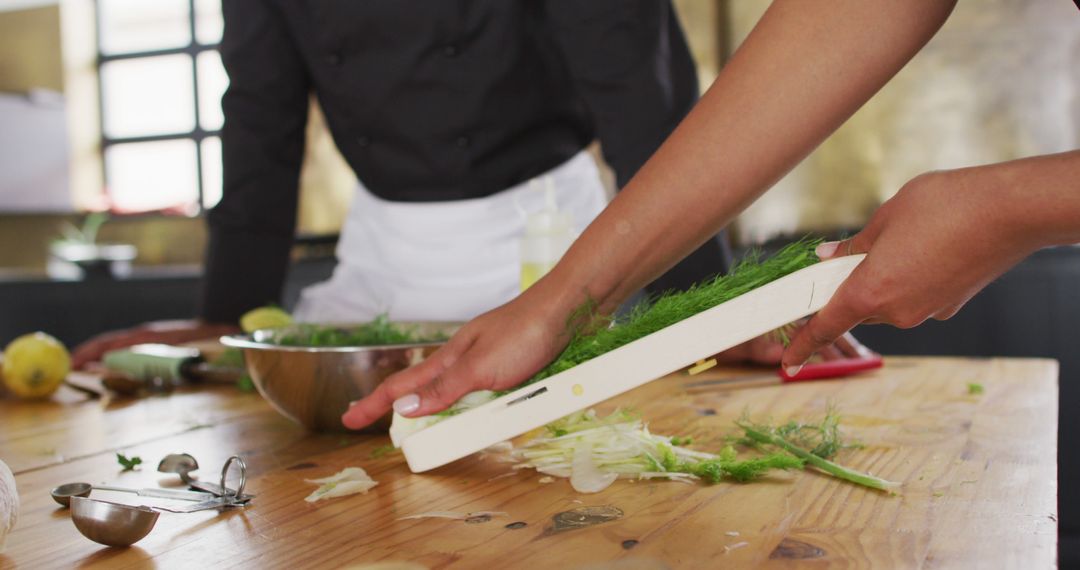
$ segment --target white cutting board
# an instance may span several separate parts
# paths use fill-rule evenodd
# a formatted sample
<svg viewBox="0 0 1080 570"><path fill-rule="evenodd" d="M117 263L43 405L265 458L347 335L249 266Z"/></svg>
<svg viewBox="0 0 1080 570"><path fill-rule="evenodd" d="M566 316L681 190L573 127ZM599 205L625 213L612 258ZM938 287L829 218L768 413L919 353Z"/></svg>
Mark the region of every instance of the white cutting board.
<svg viewBox="0 0 1080 570"><path fill-rule="evenodd" d="M822 262L803 269L546 379L524 387L471 410L449 418L408 436L401 445L409 467L414 472L427 471L537 428L584 408L591 406L816 312L824 306L865 255L855 255Z"/></svg>

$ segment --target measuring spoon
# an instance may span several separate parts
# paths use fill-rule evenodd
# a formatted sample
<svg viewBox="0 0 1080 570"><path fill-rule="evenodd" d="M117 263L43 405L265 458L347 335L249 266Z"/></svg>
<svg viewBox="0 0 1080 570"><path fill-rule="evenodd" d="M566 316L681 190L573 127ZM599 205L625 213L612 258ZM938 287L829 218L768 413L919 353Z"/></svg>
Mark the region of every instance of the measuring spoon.
<svg viewBox="0 0 1080 570"><path fill-rule="evenodd" d="M50 494L54 501L64 506L70 506L71 498L76 497L87 498L93 490L109 491L131 493L141 496L201 502L213 497L210 493L181 490L148 488L138 489L104 485L96 486L87 483L78 482L61 485L51 490Z"/></svg>

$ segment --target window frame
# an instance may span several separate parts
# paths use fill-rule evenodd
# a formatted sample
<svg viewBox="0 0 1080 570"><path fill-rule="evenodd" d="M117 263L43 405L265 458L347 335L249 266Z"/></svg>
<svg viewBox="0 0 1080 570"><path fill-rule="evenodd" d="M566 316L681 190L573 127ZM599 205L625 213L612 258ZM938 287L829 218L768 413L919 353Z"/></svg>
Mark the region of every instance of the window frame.
<svg viewBox="0 0 1080 570"><path fill-rule="evenodd" d="M171 48L107 54L103 53L100 33L101 29L101 0L94 0L95 50L95 72L97 80L98 111L102 176L104 187L108 188L109 172L105 155L108 148L114 145L179 140L191 140L195 146L195 178L197 197L192 216L198 216L206 210L205 201L203 150L203 141L209 138L220 137L221 129L206 130L202 128L200 103L198 57L201 53L218 51L220 43L200 43L197 38L196 29L197 21L196 0L186 0L189 11L187 21L190 37L187 45ZM191 66L193 99L194 126L192 130L152 135L117 137L108 136L105 131L105 91L102 75L102 66L112 62L181 54L189 56Z"/></svg>

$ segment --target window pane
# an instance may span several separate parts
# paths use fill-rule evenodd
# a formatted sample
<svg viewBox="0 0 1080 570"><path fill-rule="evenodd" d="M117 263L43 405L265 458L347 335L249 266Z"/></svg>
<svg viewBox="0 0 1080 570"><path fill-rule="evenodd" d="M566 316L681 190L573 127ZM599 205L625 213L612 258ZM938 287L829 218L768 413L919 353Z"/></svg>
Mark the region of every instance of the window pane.
<svg viewBox="0 0 1080 570"><path fill-rule="evenodd" d="M221 129L223 122L223 116L221 106L221 98L228 85L228 77L223 67L219 53L215 51L208 51L198 54L197 60L199 95L200 122L203 129L211 131Z"/></svg>
<svg viewBox="0 0 1080 570"><path fill-rule="evenodd" d="M215 44L221 41L223 29L223 20L221 12L221 0L195 0L196 20L196 38L199 43L204 44Z"/></svg>
<svg viewBox="0 0 1080 570"><path fill-rule="evenodd" d="M114 61L104 64L101 69L104 110L103 125L105 135L109 137L123 137L186 132L194 129L194 94L192 65L190 56L183 54Z"/></svg>
<svg viewBox="0 0 1080 570"><path fill-rule="evenodd" d="M170 208L180 208L191 211L197 202L196 168L195 143L189 139L113 145L107 148L105 154L108 193L114 208L123 211L143 211Z"/></svg>
<svg viewBox="0 0 1080 570"><path fill-rule="evenodd" d="M172 48L187 46L191 41L189 0L99 0L99 45L103 54L112 54Z"/></svg>
<svg viewBox="0 0 1080 570"><path fill-rule="evenodd" d="M201 145L201 152L203 183L203 207L212 208L220 201L222 194L222 173L221 140L217 137L211 137L204 140Z"/></svg>

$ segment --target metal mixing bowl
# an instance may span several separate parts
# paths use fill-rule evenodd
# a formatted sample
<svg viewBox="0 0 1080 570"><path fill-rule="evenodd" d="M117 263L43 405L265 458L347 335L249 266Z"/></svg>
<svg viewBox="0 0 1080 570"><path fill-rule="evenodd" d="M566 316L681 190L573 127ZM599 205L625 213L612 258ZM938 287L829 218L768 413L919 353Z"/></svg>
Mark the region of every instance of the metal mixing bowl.
<svg viewBox="0 0 1080 570"><path fill-rule="evenodd" d="M442 342L375 346L334 347L284 346L268 342L289 329L260 330L250 335L225 336L221 340L223 345L243 350L247 370L259 392L283 415L313 431L326 432L347 432L339 419L350 403L371 393L386 377L421 361L440 346ZM395 324L412 329L419 336L451 335L462 323L432 322L400 322ZM389 428L390 414L372 426L372 430L384 432ZM334 324L345 329L351 326Z"/></svg>

